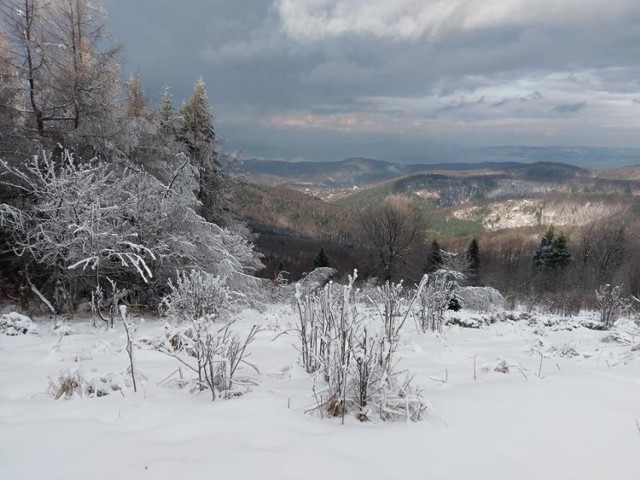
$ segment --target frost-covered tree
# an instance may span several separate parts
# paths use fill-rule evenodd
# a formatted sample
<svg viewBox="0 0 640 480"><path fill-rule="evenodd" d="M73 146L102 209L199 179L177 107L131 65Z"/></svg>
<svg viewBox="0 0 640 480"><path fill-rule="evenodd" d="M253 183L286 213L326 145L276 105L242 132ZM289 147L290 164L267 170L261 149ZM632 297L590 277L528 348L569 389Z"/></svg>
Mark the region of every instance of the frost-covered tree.
<svg viewBox="0 0 640 480"><path fill-rule="evenodd" d="M131 75L128 81L125 85L125 105L126 115L130 118L143 118L149 116L149 101L144 89L141 76L137 73Z"/></svg>
<svg viewBox="0 0 640 480"><path fill-rule="evenodd" d="M6 174L1 181L21 194L29 202L0 205L0 223L10 234L8 244L15 254L24 260L24 270L38 272L37 283L45 286L50 295L61 297L56 303L57 309L71 308L77 294L92 288L100 288L107 279L112 279L139 299L152 301L164 287L167 278L175 274L176 269L199 268L222 277L234 288L241 289L258 282L250 276L261 264L249 241L238 232L207 222L195 212L198 202L194 193L197 189L197 171L187 164L175 171L171 182L163 183L154 176L108 163L90 164L76 161L74 156L68 153L60 160L55 161L51 155L38 156L21 168L1 164Z"/></svg>
<svg viewBox="0 0 640 480"><path fill-rule="evenodd" d="M118 103L120 67L118 63L119 49L111 44L102 8L86 0L52 0L45 2L33 0L5 0L2 4L2 18L9 36L10 52L20 67L18 73L25 86L26 107L25 111L28 127L33 129L40 140L52 138L57 142L92 143L95 148L106 133L111 131L114 108ZM0 56L6 55L5 51L0 51Z"/></svg>
<svg viewBox="0 0 640 480"><path fill-rule="evenodd" d="M177 119L170 91L166 86L163 90L158 111L159 119L159 124L164 135L175 135Z"/></svg>
<svg viewBox="0 0 640 480"><path fill-rule="evenodd" d="M200 202L200 213L208 221L223 225L229 221L227 204L232 183L224 171L218 151L211 109L204 81L201 77L196 83L191 97L183 104L180 110L181 127L179 134L179 138L186 146L188 152L199 172L199 185L197 197Z"/></svg>

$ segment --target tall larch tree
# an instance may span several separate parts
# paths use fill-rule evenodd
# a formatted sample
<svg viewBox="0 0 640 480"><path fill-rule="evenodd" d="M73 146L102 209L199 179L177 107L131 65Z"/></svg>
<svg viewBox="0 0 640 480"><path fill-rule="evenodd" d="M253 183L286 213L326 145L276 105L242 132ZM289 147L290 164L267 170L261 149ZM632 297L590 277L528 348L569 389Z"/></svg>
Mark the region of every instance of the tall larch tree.
<svg viewBox="0 0 640 480"><path fill-rule="evenodd" d="M46 2L33 0L4 0L1 4L3 22L8 32L11 51L20 67L18 72L26 91L26 114L29 126L40 140L52 139L55 143L66 143L68 134L74 136L74 144L91 138L93 142L99 134L104 135L106 123L112 119L119 93L119 47L113 46L105 26L105 20L102 9L87 0L50 0Z"/></svg>
<svg viewBox="0 0 640 480"><path fill-rule="evenodd" d="M149 101L145 91L141 77L138 73L133 73L125 85L125 108L127 117L132 118L144 118L150 115L149 106Z"/></svg>

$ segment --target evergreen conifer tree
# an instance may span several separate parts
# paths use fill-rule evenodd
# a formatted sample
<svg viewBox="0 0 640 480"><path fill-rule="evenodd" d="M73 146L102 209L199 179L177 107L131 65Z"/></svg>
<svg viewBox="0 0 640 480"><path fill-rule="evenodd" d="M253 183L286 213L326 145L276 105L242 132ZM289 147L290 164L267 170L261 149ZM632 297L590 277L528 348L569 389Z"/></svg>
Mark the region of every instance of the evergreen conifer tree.
<svg viewBox="0 0 640 480"><path fill-rule="evenodd" d="M469 244L465 253L466 258L468 265L469 271L469 275L473 281L477 281L479 273L480 265L480 259L479 244L476 238L474 237Z"/></svg>
<svg viewBox="0 0 640 480"><path fill-rule="evenodd" d="M193 94L182 106L180 111L181 121L181 139L184 143L199 173L199 183L197 197L201 204L200 214L208 221L220 225L226 225L228 218L227 191L232 184L222 171L218 157L215 133L213 123L213 119L204 81L200 78L195 84Z"/></svg>
<svg viewBox="0 0 640 480"><path fill-rule="evenodd" d="M162 94L160 103L159 112L159 116L160 126L165 133L173 132L175 125L176 117L171 95L168 87L165 87Z"/></svg>
<svg viewBox="0 0 640 480"><path fill-rule="evenodd" d="M570 262L572 257L569 248L568 243L564 234L556 232L552 225L544 234L539 245L534 254L533 259L533 267L537 270L543 272L551 271L567 266Z"/></svg>
<svg viewBox="0 0 640 480"><path fill-rule="evenodd" d="M321 248L314 260L314 268L327 267L331 266L328 258L324 250L324 248Z"/></svg>
<svg viewBox="0 0 640 480"><path fill-rule="evenodd" d="M431 273L436 271L442 268L443 262L442 252L437 240L433 240L431 247L431 251L427 258L427 264L425 269L426 273Z"/></svg>

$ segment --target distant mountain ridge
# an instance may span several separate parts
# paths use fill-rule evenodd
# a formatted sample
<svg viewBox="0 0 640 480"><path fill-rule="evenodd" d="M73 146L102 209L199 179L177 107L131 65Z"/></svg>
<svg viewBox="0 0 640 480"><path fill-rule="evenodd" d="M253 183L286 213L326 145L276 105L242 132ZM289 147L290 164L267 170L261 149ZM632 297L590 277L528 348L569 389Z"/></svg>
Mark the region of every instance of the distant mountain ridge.
<svg viewBox="0 0 640 480"><path fill-rule="evenodd" d="M411 175L428 172L506 172L519 178L536 180L561 181L582 175L587 175L588 171L576 166L552 162L523 163L519 162L440 163L430 164L403 164L364 158L351 158L333 162L291 162L271 160L244 160L242 170L251 182L267 185L283 185L293 187L312 186L330 188L346 188L373 184Z"/></svg>
<svg viewBox="0 0 640 480"><path fill-rule="evenodd" d="M407 165L472 164L516 162L521 163L548 162L569 164L585 168L617 168L640 164L640 148L636 147L533 146L490 146L484 147L441 144L424 144L418 147L411 147L404 145L395 145L380 142L361 146L367 153L356 155L344 155L348 159L361 157L378 159L390 163ZM304 161L312 163L335 162L335 158L327 158L323 155L314 157L314 152L309 152Z"/></svg>

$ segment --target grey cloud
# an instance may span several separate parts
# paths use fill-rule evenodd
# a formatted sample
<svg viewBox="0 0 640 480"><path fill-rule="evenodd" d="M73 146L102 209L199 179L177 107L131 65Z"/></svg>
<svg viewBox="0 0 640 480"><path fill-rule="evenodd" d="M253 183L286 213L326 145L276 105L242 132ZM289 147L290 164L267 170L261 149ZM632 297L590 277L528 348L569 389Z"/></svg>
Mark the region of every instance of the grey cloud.
<svg viewBox="0 0 640 480"><path fill-rule="evenodd" d="M564 114L570 114L577 113L583 110L587 105L585 101L577 103L567 103L558 105L551 110L555 113Z"/></svg>
<svg viewBox="0 0 640 480"><path fill-rule="evenodd" d="M483 122L499 122L498 126L486 129L493 137L484 141L497 144L518 139L524 143L580 141L580 137L561 123L564 116L586 114L584 98L589 98L589 106L608 107L606 95L621 97L631 109L640 89L640 29L640 2L621 0L603 6L597 2L578 5L568 1L543 0L514 16L479 17L471 0L453 0L460 14L436 24L431 16L406 17L413 7L426 11L432 2L396 1L398 15L387 17L374 8L379 0L340 0L344 18L335 18L334 24L304 23L308 19L285 12L283 6L303 10L312 3L295 0L105 0L114 36L125 43L128 70L140 70L150 94L157 95L165 83L171 85L177 103L189 94L196 77L204 76L221 131L237 146L246 132L263 132L265 139L277 137L268 119L278 115L327 117L352 113L355 123L372 115L388 117L397 127L397 143L408 142L425 119L473 120L481 127ZM470 136L455 129L427 123L422 133L465 143ZM281 127L277 142L305 138L309 145L328 142L310 142L315 133ZM585 141L617 141L615 135L604 136L594 124L594 136L584 129ZM335 0L313 1L320 13L335 4ZM544 7L553 3L558 14L552 18L544 15ZM619 142L636 142L640 135L621 134ZM388 20L383 33L368 25L379 25L381 20ZM460 28L459 21L468 18L473 28ZM415 23L403 28L402 15ZM347 28L349 18L355 21L355 28ZM521 4L505 0L504 4Z"/></svg>
<svg viewBox="0 0 640 480"><path fill-rule="evenodd" d="M530 94L525 96L514 96L501 98L500 100L496 101L491 104L492 107L497 108L505 106L514 103L518 103L522 104L530 101L541 100L545 97L538 91L535 91Z"/></svg>

